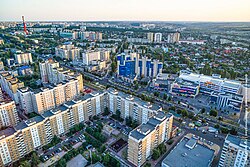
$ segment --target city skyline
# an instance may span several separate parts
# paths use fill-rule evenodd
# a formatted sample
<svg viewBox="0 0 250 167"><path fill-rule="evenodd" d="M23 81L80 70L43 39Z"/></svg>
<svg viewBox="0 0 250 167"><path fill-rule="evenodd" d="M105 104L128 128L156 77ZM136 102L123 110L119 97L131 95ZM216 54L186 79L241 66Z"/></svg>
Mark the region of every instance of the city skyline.
<svg viewBox="0 0 250 167"><path fill-rule="evenodd" d="M1 2L0 13L0 21L21 21L21 16L24 15L27 21L196 21L229 22L246 22L250 21L250 12L247 7L250 6L250 1L244 0L233 0L229 1L223 0L219 2L214 0L202 0L204 1L196 0L191 0L187 1L181 0L174 1L164 0L159 0L155 1L149 0L138 0L135 2L131 0L125 1L106 0L102 1L97 0L87 1L74 0L69 2L64 0L60 1L56 0L51 1L47 0L41 1L34 1L28 0L24 1L20 0L16 0L10 1L4 0Z"/></svg>

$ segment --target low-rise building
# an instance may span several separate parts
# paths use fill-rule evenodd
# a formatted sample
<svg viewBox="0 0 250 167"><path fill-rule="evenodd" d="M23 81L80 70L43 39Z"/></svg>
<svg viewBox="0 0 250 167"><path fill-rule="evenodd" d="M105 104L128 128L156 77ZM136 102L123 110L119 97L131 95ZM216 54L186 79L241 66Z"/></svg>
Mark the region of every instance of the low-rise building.
<svg viewBox="0 0 250 167"><path fill-rule="evenodd" d="M213 160L219 150L219 146L213 146L213 147L206 144L202 141L195 137L191 137L187 135L182 138L182 139L166 157L162 162L161 166L164 167L175 167L190 166L195 166L193 167L199 166L206 167L210 167Z"/></svg>

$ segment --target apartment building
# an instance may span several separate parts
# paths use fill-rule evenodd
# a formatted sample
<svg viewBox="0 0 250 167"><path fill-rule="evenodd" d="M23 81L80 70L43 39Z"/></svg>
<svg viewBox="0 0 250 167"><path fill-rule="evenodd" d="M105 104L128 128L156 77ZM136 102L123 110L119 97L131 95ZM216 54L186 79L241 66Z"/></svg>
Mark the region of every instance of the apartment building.
<svg viewBox="0 0 250 167"><path fill-rule="evenodd" d="M147 34L147 39L151 42L155 41L154 40L154 33L150 32L148 33Z"/></svg>
<svg viewBox="0 0 250 167"><path fill-rule="evenodd" d="M9 72L8 72L5 71L0 73L0 82L2 90L3 91L7 93L15 102L16 103L18 103L18 100L17 89L20 88L24 87L24 83L20 81Z"/></svg>
<svg viewBox="0 0 250 167"><path fill-rule="evenodd" d="M176 33L172 33L168 34L168 41L167 39L168 43L178 43L180 39L180 33L178 32L174 32Z"/></svg>
<svg viewBox="0 0 250 167"><path fill-rule="evenodd" d="M239 137L228 134L225 140L222 151L218 166L221 167L232 167L230 166L239 167L249 167L250 165L250 142L245 139Z"/></svg>
<svg viewBox="0 0 250 167"><path fill-rule="evenodd" d="M107 91L107 105L110 111L111 112L115 114L118 109L121 113L121 117L124 119L128 117L130 117L134 120L141 124L142 123L146 123L150 117L151 117L163 109L160 106L146 102L137 97L120 92L110 87Z"/></svg>
<svg viewBox="0 0 250 167"><path fill-rule="evenodd" d="M162 112L158 112L155 116L151 117L147 122L142 124L137 128L130 132L128 142L128 161L135 165L139 167L143 165L146 161L149 156L153 154L153 149L157 147L161 143L170 139L170 134L172 130L173 117L174 116L170 114L166 115L166 114Z"/></svg>
<svg viewBox="0 0 250 167"><path fill-rule="evenodd" d="M19 120L16 108L15 102L10 99L0 99L0 128L5 127L12 126L16 125L19 121Z"/></svg>
<svg viewBox="0 0 250 167"><path fill-rule="evenodd" d="M62 104L73 99L77 96L78 96L80 92L78 86L78 80L76 79L70 79L57 84L48 85L47 87L39 88L41 89L31 90L27 87L19 89L18 90L18 94L20 106L26 113L31 112L36 112L40 114L46 111Z"/></svg>
<svg viewBox="0 0 250 167"><path fill-rule="evenodd" d="M154 42L158 43L162 41L162 33L155 33L154 36Z"/></svg>
<svg viewBox="0 0 250 167"><path fill-rule="evenodd" d="M15 60L17 64L28 64L33 63L32 57L31 53L20 53L13 55L15 56Z"/></svg>
<svg viewBox="0 0 250 167"><path fill-rule="evenodd" d="M16 126L7 128L7 129L0 131L0 166L7 166L23 157L27 154L49 143L52 139L54 135L59 136L68 132L73 126L82 122L88 121L90 116L94 116L103 112L106 105L106 92L98 91L100 92L94 92L75 100L70 101L54 109L45 112L39 116L34 117L25 121L20 122Z"/></svg>
<svg viewBox="0 0 250 167"><path fill-rule="evenodd" d="M71 42L70 43L66 43L63 45L61 45L55 48L55 55L60 57L60 58L64 59L73 60L71 61L78 60L80 57L80 48L75 47Z"/></svg>
<svg viewBox="0 0 250 167"><path fill-rule="evenodd" d="M75 79L77 79L78 83L78 87L79 91L82 91L83 89L83 79L81 74L79 73L74 72L69 69L61 67L60 66L58 62L55 62L51 59L48 60L42 63L39 63L39 66L41 73L42 82L45 83L55 84L60 83L66 80Z"/></svg>
<svg viewBox="0 0 250 167"><path fill-rule="evenodd" d="M0 131L0 148L1 152L0 155L1 157L0 162L0 166L6 166L13 162L17 161L18 160L27 154L37 149L38 149L47 144L51 141L52 137L51 130L50 131L50 126L46 125L49 123L41 116L37 116L28 120L20 122L16 126L8 128L4 130Z"/></svg>

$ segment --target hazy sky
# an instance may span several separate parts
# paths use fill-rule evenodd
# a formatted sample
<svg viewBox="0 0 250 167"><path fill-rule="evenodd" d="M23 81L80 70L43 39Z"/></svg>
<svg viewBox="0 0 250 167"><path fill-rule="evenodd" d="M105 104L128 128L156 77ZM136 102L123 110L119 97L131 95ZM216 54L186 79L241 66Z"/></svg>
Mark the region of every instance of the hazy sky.
<svg viewBox="0 0 250 167"><path fill-rule="evenodd" d="M23 14L27 21L34 21L39 20L44 21L49 20L90 21L127 20L140 21L250 21L250 0L0 0L0 21L20 21Z"/></svg>

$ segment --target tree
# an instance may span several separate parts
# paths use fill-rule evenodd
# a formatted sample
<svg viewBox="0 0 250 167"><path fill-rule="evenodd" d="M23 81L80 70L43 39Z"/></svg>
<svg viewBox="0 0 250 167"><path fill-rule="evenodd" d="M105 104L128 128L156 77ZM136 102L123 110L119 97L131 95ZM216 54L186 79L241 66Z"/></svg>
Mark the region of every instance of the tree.
<svg viewBox="0 0 250 167"><path fill-rule="evenodd" d="M65 159L66 158L61 158L58 162L56 166L57 167L66 167L66 163L67 163ZM65 157L67 155L66 153Z"/></svg>
<svg viewBox="0 0 250 167"><path fill-rule="evenodd" d="M25 161L24 161L20 163L20 167L31 167L31 165L27 160Z"/></svg>
<svg viewBox="0 0 250 167"><path fill-rule="evenodd" d="M216 117L218 114L218 112L217 111L212 109L211 111L210 109L209 115L212 116Z"/></svg>
<svg viewBox="0 0 250 167"><path fill-rule="evenodd" d="M187 110L182 110L181 113L183 117L189 116L188 115L188 114Z"/></svg>
<svg viewBox="0 0 250 167"><path fill-rule="evenodd" d="M40 162L40 160L36 152L33 152L31 156L31 162L32 166L37 166Z"/></svg>
<svg viewBox="0 0 250 167"><path fill-rule="evenodd" d="M104 111L103 116L106 116L110 114L108 107L105 107Z"/></svg>
<svg viewBox="0 0 250 167"><path fill-rule="evenodd" d="M145 167L151 167L151 164L147 162L144 166Z"/></svg>
<svg viewBox="0 0 250 167"><path fill-rule="evenodd" d="M204 109L206 108L202 108L201 111L202 114L204 114L206 110Z"/></svg>
<svg viewBox="0 0 250 167"><path fill-rule="evenodd" d="M121 114L120 110L116 110L116 114L118 120L119 119L121 118Z"/></svg>
<svg viewBox="0 0 250 167"><path fill-rule="evenodd" d="M238 135L236 134L238 133L235 128L233 128L230 130L230 134L234 135Z"/></svg>
<svg viewBox="0 0 250 167"><path fill-rule="evenodd" d="M213 126L215 127L213 128L219 129L221 127L219 126L221 125L217 124Z"/></svg>
<svg viewBox="0 0 250 167"><path fill-rule="evenodd" d="M160 156L161 154L159 150L160 149L154 149L153 151L152 158L153 160L157 160Z"/></svg>

